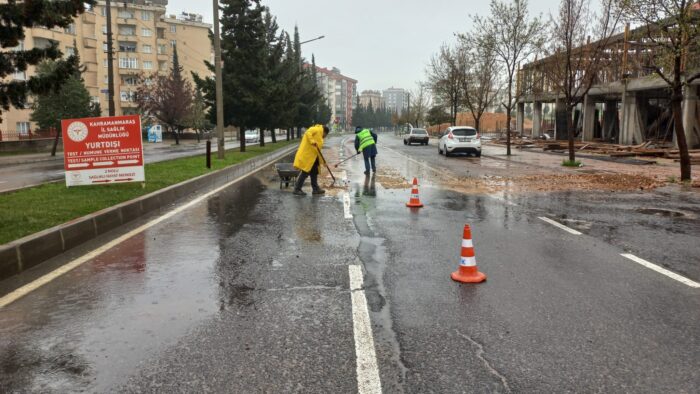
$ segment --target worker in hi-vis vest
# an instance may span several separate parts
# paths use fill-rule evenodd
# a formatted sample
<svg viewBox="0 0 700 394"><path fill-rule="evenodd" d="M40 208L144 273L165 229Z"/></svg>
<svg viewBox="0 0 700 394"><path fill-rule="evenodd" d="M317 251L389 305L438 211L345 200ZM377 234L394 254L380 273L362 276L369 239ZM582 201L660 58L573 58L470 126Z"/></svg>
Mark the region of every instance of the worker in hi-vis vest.
<svg viewBox="0 0 700 394"><path fill-rule="evenodd" d="M378 136L369 129L364 129L358 126L356 129L355 148L358 154L362 151L365 165L365 175L369 175L370 171L370 164L373 172L376 173L376 164L375 159L378 153L376 145Z"/></svg>

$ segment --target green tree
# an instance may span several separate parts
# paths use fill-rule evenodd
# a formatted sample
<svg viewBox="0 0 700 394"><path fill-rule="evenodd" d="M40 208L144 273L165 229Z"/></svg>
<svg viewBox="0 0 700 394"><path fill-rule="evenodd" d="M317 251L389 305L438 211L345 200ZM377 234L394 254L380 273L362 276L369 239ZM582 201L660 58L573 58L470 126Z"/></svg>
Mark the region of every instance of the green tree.
<svg viewBox="0 0 700 394"><path fill-rule="evenodd" d="M41 129L56 129L56 135L50 156L55 156L61 129L61 120L100 116L100 105L93 102L81 76L80 58L77 52L67 60L73 71L62 85L56 90L52 90L36 96L30 120L37 123ZM54 73L60 65L55 61L44 61L37 68L39 78Z"/></svg>
<svg viewBox="0 0 700 394"><path fill-rule="evenodd" d="M0 13L2 20L0 31L0 47L13 49L0 52L0 112L9 110L11 106L17 108L24 108L27 101L27 96L31 94L38 95L57 90L64 83L74 74L78 63L71 59L61 60L62 54L55 45L45 48L33 48L28 50L18 49L25 37L25 29L39 26L48 28L61 27L67 27L73 22L73 18L85 11L85 7L95 5L95 0L68 0L60 1L36 0L23 2L9 1L0 4ZM26 80L11 80L6 78L14 73L27 71L28 67L37 65L46 60L55 60L55 64L49 72L34 75Z"/></svg>
<svg viewBox="0 0 700 394"><path fill-rule="evenodd" d="M429 109L426 118L427 123L431 125L438 125L443 123L447 123L451 121L451 116L443 106L435 105Z"/></svg>

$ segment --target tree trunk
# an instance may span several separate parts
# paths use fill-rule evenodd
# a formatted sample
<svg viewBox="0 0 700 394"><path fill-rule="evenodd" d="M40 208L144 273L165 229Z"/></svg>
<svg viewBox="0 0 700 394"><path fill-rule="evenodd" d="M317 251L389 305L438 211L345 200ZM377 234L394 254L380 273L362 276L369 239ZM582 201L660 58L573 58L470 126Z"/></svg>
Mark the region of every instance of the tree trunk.
<svg viewBox="0 0 700 394"><path fill-rule="evenodd" d="M476 129L478 133L480 129L480 117L474 117L475 129Z"/></svg>
<svg viewBox="0 0 700 394"><path fill-rule="evenodd" d="M297 135L297 139L300 139L302 137L301 132L301 127L299 126L298 125L296 129Z"/></svg>
<svg viewBox="0 0 700 394"><path fill-rule="evenodd" d="M264 147L265 145L265 140L264 142L265 136L265 132L264 128L261 128L259 134L259 145L260 147Z"/></svg>
<svg viewBox="0 0 700 394"><path fill-rule="evenodd" d="M575 161L574 138L574 128L572 116L572 110L574 109L567 106L565 113L567 121L567 132L569 155L569 160L572 165Z"/></svg>
<svg viewBox="0 0 700 394"><path fill-rule="evenodd" d="M196 135L197 139L198 144L199 143L201 142L200 133L198 130L195 130Z"/></svg>
<svg viewBox="0 0 700 394"><path fill-rule="evenodd" d="M506 108L506 128L507 136L506 140L507 150L507 156L511 156L511 107L509 106L507 107Z"/></svg>
<svg viewBox="0 0 700 394"><path fill-rule="evenodd" d="M245 129L247 129L243 126L240 126L239 129L239 140L240 152L244 152L246 151L245 134Z"/></svg>
<svg viewBox="0 0 700 394"><path fill-rule="evenodd" d="M51 155L52 157L56 156L56 154L60 133L57 129L56 131L56 135L52 146Z"/></svg>
<svg viewBox="0 0 700 394"><path fill-rule="evenodd" d="M286 131L286 140L289 141L291 140L291 128L288 127Z"/></svg>
<svg viewBox="0 0 700 394"><path fill-rule="evenodd" d="M273 128L271 132L271 140L273 144L277 142L276 137L275 129Z"/></svg>
<svg viewBox="0 0 700 394"><path fill-rule="evenodd" d="M178 128L173 128L173 130L176 142L176 145L179 145L179 132Z"/></svg>
<svg viewBox="0 0 700 394"><path fill-rule="evenodd" d="M680 158L681 181L691 181L691 165L687 142L683 123L682 108L682 101L683 97L682 86L679 82L674 85L671 101L674 123L674 127L676 134L676 139L678 146Z"/></svg>

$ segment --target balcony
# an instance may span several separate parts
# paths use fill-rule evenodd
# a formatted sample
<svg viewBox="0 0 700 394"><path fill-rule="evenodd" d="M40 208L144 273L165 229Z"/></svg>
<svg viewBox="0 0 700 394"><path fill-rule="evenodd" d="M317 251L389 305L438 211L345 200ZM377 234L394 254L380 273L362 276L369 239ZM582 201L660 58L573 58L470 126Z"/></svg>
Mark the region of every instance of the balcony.
<svg viewBox="0 0 700 394"><path fill-rule="evenodd" d="M97 81L98 77L97 76L97 71L93 72L87 71L83 73L83 77L85 85L88 87L96 87L98 86Z"/></svg>
<svg viewBox="0 0 700 394"><path fill-rule="evenodd" d="M32 28L32 35L35 39L37 38L41 38L53 41L58 41L62 38L63 34L62 32L58 32L53 30L42 28Z"/></svg>
<svg viewBox="0 0 700 394"><path fill-rule="evenodd" d="M83 40L83 44L85 48L97 48L97 39L93 37L84 37Z"/></svg>
<svg viewBox="0 0 700 394"><path fill-rule="evenodd" d="M93 12L84 12L81 17L83 22L83 23L94 24L96 23L96 14Z"/></svg>

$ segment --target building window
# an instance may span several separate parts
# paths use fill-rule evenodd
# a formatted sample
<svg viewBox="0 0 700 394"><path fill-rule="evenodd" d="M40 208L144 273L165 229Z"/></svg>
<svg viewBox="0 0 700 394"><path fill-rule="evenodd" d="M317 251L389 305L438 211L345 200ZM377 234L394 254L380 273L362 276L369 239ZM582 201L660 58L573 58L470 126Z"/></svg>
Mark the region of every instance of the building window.
<svg viewBox="0 0 700 394"><path fill-rule="evenodd" d="M104 83L107 84L109 83L108 75L105 75L104 78Z"/></svg>
<svg viewBox="0 0 700 394"><path fill-rule="evenodd" d="M141 19L144 21L150 21L152 18L152 13L149 11L141 11Z"/></svg>
<svg viewBox="0 0 700 394"><path fill-rule="evenodd" d="M159 70L162 71L167 71L168 67L167 62L165 61L159 61Z"/></svg>
<svg viewBox="0 0 700 394"><path fill-rule="evenodd" d="M122 91L120 93L120 98L122 102L130 102L135 101L135 92L127 91L128 92Z"/></svg>
<svg viewBox="0 0 700 394"><path fill-rule="evenodd" d="M177 44L177 41L175 40L171 40L171 42L170 43L172 48L175 48Z"/></svg>
<svg viewBox="0 0 700 394"><path fill-rule="evenodd" d="M153 67L153 62L151 61L144 61L143 64L143 69L146 70L151 70Z"/></svg>
<svg viewBox="0 0 700 394"><path fill-rule="evenodd" d="M18 71L14 73L13 72L12 79L14 80L26 81L26 72L24 71Z"/></svg>
<svg viewBox="0 0 700 394"><path fill-rule="evenodd" d="M64 32L67 34L75 35L76 33L75 24L71 23L68 27L64 28Z"/></svg>
<svg viewBox="0 0 700 394"><path fill-rule="evenodd" d="M68 57L75 55L75 48L73 47L66 47L65 52L65 56Z"/></svg>
<svg viewBox="0 0 700 394"><path fill-rule="evenodd" d="M30 123L28 122L17 122L16 125L16 130L19 135L28 135L30 131Z"/></svg>
<svg viewBox="0 0 700 394"><path fill-rule="evenodd" d="M160 54L166 54L167 52L166 45L160 44L159 44L157 48L157 53Z"/></svg>
<svg viewBox="0 0 700 394"><path fill-rule="evenodd" d="M134 69L138 68L138 60L135 58L119 58L119 68L130 69Z"/></svg>
<svg viewBox="0 0 700 394"><path fill-rule="evenodd" d="M108 59L104 59L103 62L104 68L107 68L108 66Z"/></svg>
<svg viewBox="0 0 700 394"><path fill-rule="evenodd" d="M100 10L101 16L106 16L106 7L100 7Z"/></svg>
<svg viewBox="0 0 700 394"><path fill-rule="evenodd" d="M131 25L119 25L118 28L118 34L120 35L127 36L131 36L135 35L136 30L135 26Z"/></svg>
<svg viewBox="0 0 700 394"><path fill-rule="evenodd" d="M142 36L145 37L151 37L152 35L152 30L151 30L147 28L142 28Z"/></svg>
<svg viewBox="0 0 700 394"><path fill-rule="evenodd" d="M103 43L103 50L105 53L108 52L108 45L107 43Z"/></svg>
<svg viewBox="0 0 700 394"><path fill-rule="evenodd" d="M177 29L176 25L170 25L170 32L172 33L176 33Z"/></svg>
<svg viewBox="0 0 700 394"><path fill-rule="evenodd" d="M102 32L103 34L107 34L107 27L108 26L104 25L102 27Z"/></svg>
<svg viewBox="0 0 700 394"><path fill-rule="evenodd" d="M122 77L122 84L128 85L132 86L137 85L138 80L136 77L130 76L125 76L127 77ZM146 63L151 63L145 61L144 64L144 68L146 67Z"/></svg>
<svg viewBox="0 0 700 394"><path fill-rule="evenodd" d="M142 45L142 52L145 53L149 54L152 53L152 49L151 45Z"/></svg>
<svg viewBox="0 0 700 394"><path fill-rule="evenodd" d="M121 18L128 19L132 19L134 18L134 14L129 10L120 9L118 13L118 17Z"/></svg>
<svg viewBox="0 0 700 394"><path fill-rule="evenodd" d="M119 44L119 51L122 52L136 52L137 48L137 46L136 42L130 42L120 41Z"/></svg>
<svg viewBox="0 0 700 394"><path fill-rule="evenodd" d="M157 38L160 39L164 39L165 37L165 29L163 28L157 28Z"/></svg>

